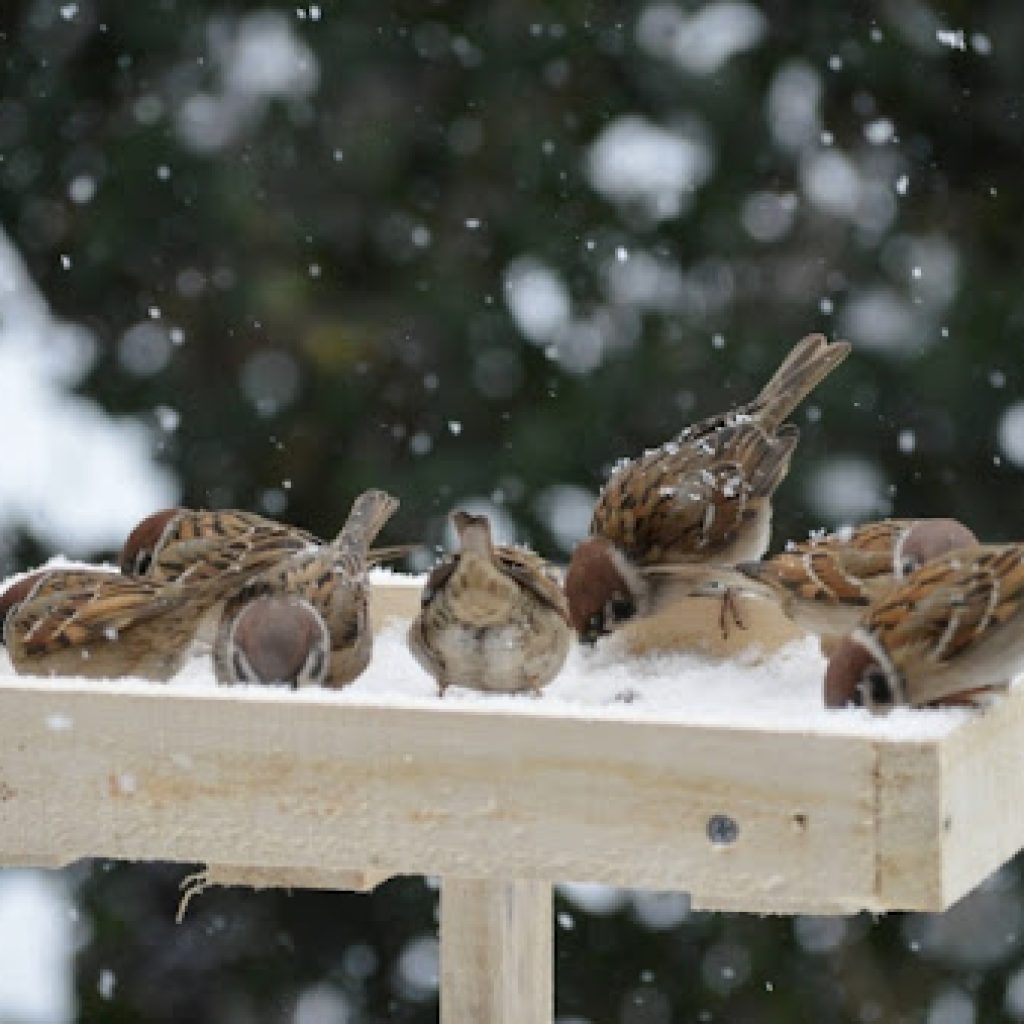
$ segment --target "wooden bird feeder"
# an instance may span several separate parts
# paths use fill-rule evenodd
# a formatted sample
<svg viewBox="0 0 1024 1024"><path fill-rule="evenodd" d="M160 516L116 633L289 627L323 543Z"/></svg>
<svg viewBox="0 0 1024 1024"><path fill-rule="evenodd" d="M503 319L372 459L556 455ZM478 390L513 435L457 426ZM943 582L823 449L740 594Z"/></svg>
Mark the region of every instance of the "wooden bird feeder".
<svg viewBox="0 0 1024 1024"><path fill-rule="evenodd" d="M912 741L775 729L709 727L583 714L555 714L525 699L510 707L407 707L339 702L330 695L297 698L285 691L199 690L14 679L0 684L0 720L6 733L0 756L0 864L58 867L86 857L206 863L211 883L363 890L396 873L441 877L441 1017L445 1024L549 1024L553 1014L552 884L566 880L688 892L700 909L782 914L946 909L1024 846L1024 817L1013 810L1024 773L1024 701L1018 693L933 740ZM410 613L417 596L412 588L377 589L378 612Z"/></svg>

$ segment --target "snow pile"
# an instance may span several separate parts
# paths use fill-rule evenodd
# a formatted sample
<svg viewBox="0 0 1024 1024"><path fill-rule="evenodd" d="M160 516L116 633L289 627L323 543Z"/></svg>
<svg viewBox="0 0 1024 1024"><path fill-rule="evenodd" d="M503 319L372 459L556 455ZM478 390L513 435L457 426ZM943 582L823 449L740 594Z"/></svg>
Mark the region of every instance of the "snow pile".
<svg viewBox="0 0 1024 1024"><path fill-rule="evenodd" d="M113 418L92 401L73 393L92 367L98 354L94 337L83 328L55 317L30 279L23 261L6 235L0 229L0 431L5 438L18 440L5 446L3 472L0 476L0 533L21 525L42 543L81 552L116 544L143 515L174 503L179 490L171 474L154 462L152 432L140 421L125 417Z"/></svg>
<svg viewBox="0 0 1024 1024"><path fill-rule="evenodd" d="M821 704L821 685L825 664L814 638L793 642L763 662L736 660L717 662L692 654L663 654L639 658L627 656L612 639L590 649L574 645L560 675L536 698L528 694L487 694L452 686L443 699L445 707L609 718L720 726L928 739L942 736L970 717L971 712L958 709L924 710L899 709L882 718L861 710L827 711ZM377 636L371 667L356 681L332 697L340 702L414 705L437 704L436 685L412 658L405 642L406 623L393 622Z"/></svg>
<svg viewBox="0 0 1024 1024"><path fill-rule="evenodd" d="M695 118L691 118L686 129L666 129L636 115L624 115L610 122L590 147L585 160L585 170L593 188L609 201L626 206L637 204L654 220L674 219L688 209L695 193L711 177L715 157L705 134Z"/></svg>
<svg viewBox="0 0 1024 1024"><path fill-rule="evenodd" d="M207 33L208 55L205 59L212 72L211 88L194 91L182 102L176 114L177 133L184 145L198 153L211 153L228 146L260 119L273 99L285 100L294 113L317 90L320 78L319 63L314 53L295 31L288 17L282 13L266 10L251 12L237 19L218 17L210 19Z"/></svg>
<svg viewBox="0 0 1024 1024"><path fill-rule="evenodd" d="M764 14L754 6L741 0L717 0L687 16L673 4L653 4L645 9L638 22L637 39L641 46L653 55L673 61L683 70L696 75L709 75L719 73L733 56L757 46L767 34L768 21Z"/></svg>
<svg viewBox="0 0 1024 1024"><path fill-rule="evenodd" d="M65 878L58 873L6 870L0 877L0 961L4 966L0 973L0 1019L28 1024L63 1024L75 1018L72 964L75 944L72 903Z"/></svg>
<svg viewBox="0 0 1024 1024"><path fill-rule="evenodd" d="M822 706L821 687L825 664L815 639L808 637L790 644L762 662L754 656L716 663L696 654L662 654L639 658L627 656L613 637L590 649L574 646L560 675L537 697L530 694L488 694L452 686L443 697L443 706L451 709L644 721L662 721L712 727L732 727L924 740L944 736L977 712L963 709L900 709L879 718L862 709L831 711ZM364 674L342 690L310 688L292 692L283 687L238 686L230 692L244 700L288 700L382 706L439 707L436 684L411 656L406 643L407 621L389 621L376 638L372 662ZM193 658L167 685L122 678L102 685L117 692L152 692L152 688L166 685L177 691L207 692L217 688L208 656ZM424 579L377 568L370 575L375 586L421 586ZM8 664L0 661L0 685L17 681Z"/></svg>

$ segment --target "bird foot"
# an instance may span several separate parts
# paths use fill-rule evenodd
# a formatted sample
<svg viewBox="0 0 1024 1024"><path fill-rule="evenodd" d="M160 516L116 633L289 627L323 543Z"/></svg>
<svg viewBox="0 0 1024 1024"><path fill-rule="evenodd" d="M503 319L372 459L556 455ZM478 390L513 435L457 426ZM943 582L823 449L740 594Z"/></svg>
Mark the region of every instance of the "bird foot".
<svg viewBox="0 0 1024 1024"><path fill-rule="evenodd" d="M729 586L721 594L721 604L719 618L719 622L723 640L728 640L731 631L730 619L737 628L745 630L747 626L741 614L735 590Z"/></svg>

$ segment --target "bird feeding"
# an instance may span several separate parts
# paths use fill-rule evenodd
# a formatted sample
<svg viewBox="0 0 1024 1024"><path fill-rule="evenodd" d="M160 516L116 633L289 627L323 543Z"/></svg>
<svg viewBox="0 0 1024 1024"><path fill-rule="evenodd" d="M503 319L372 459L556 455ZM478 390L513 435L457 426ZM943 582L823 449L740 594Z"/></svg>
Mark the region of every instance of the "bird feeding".
<svg viewBox="0 0 1024 1024"><path fill-rule="evenodd" d="M462 546L430 573L407 639L411 654L435 680L441 697L451 685L493 692L538 694L555 680L573 649L571 632L625 661L656 652L684 652L709 660L756 664L810 634L833 659L820 677L825 705L860 704L881 712L900 704L974 703L1005 687L1024 662L1024 643L1016 643L1021 547L979 545L970 529L951 519L896 519L867 524L793 545L767 560L774 494L789 470L800 432L787 418L803 398L847 357L851 346L812 334L796 344L753 401L685 428L661 446L617 465L597 501L588 536L577 546L565 576L530 550L492 544L488 520L457 511L453 515ZM43 568L0 593L4 645L17 673L166 680L179 673L194 649L210 648L217 682L342 687L361 677L372 658L367 575L370 565L408 553L409 547L370 548L398 501L378 489L360 494L337 538L327 544L303 529L242 511L166 509L146 517L126 538L117 575L95 567Z"/></svg>

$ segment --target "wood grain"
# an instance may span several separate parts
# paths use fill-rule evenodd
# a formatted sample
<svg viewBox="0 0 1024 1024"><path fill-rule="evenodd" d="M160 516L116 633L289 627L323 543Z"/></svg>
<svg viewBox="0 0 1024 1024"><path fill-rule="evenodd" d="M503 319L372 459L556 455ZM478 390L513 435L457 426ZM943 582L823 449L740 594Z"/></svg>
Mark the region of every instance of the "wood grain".
<svg viewBox="0 0 1024 1024"><path fill-rule="evenodd" d="M0 863L54 866L89 856L210 864L210 881L222 884L367 887L392 874L429 874L452 878L534 882L581 881L689 891L695 906L765 913L942 910L1024 845L1024 820L1014 812L1024 765L1024 701L1017 694L938 740L910 742L789 730L713 727L572 713L557 715L532 707L466 709L433 702L403 706L341 702L332 694L296 697L286 691L192 690L156 687L121 693L101 684L15 679L0 685ZM374 622L409 618L419 602L416 587L381 586L374 589Z"/></svg>
<svg viewBox="0 0 1024 1024"><path fill-rule="evenodd" d="M884 835L889 860L879 877L879 743L865 738L705 727L523 711L357 705L325 698L294 700L284 691L254 696L232 690L186 691L155 687L143 693L115 693L97 686L21 681L0 686L0 722L8 733L0 755L0 856L6 862L52 864L92 856L230 865L237 869L293 871L298 881L314 872L422 873L469 877L586 881L691 892L705 906L798 907L813 912L940 907L941 879L896 870L909 858L920 859L920 836L910 850ZM895 746L911 767L900 779L899 800L935 816L939 791L925 765L936 758L931 744ZM708 825L720 815L737 826L732 842L712 842Z"/></svg>
<svg viewBox="0 0 1024 1024"><path fill-rule="evenodd" d="M1024 847L1024 816L1021 812L1021 795L1024 790L1024 693L1019 686L1007 699L999 701L949 737L939 751L941 790L936 824L941 852L941 903L952 904Z"/></svg>
<svg viewBox="0 0 1024 1024"><path fill-rule="evenodd" d="M440 999L442 1024L477 1022L492 1024L550 1024L553 1012L553 952L552 889L547 883L525 880L463 879L447 877L441 883L441 962Z"/></svg>

